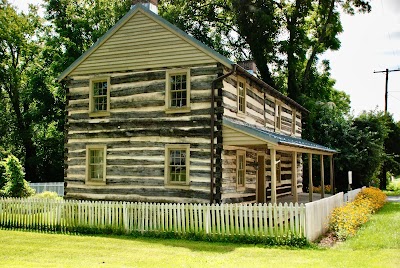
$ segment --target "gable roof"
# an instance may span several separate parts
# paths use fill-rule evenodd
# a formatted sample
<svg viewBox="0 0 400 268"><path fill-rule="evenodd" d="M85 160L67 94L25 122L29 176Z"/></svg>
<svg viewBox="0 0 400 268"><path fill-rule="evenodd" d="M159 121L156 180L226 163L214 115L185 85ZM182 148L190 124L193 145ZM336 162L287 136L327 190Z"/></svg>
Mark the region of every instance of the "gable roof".
<svg viewBox="0 0 400 268"><path fill-rule="evenodd" d="M212 58L221 63L226 67L231 68L234 63L226 57L220 54L214 50L205 45L204 44L161 17L155 14L143 5L139 3L137 4L122 18L110 29L100 38L84 53L76 60L65 70L58 76L57 80L61 81L73 71L84 61L98 49L103 44L119 30L123 26L136 14L140 12L176 35L185 41L189 43Z"/></svg>

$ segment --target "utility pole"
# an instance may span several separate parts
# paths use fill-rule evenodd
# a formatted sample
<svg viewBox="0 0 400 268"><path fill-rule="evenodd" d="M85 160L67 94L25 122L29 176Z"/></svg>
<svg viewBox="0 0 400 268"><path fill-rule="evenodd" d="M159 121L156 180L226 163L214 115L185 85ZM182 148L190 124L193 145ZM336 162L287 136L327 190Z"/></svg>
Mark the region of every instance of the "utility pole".
<svg viewBox="0 0 400 268"><path fill-rule="evenodd" d="M387 114L388 108L388 86L389 72L393 72L400 71L400 69L395 70L391 70L387 69L386 70L380 71L374 71L374 73L385 73L386 75L385 92L385 106L384 110L385 114Z"/></svg>
<svg viewBox="0 0 400 268"><path fill-rule="evenodd" d="M385 91L385 104L384 109L385 115L387 115L388 109L388 86L389 72L393 72L400 71L400 69L394 70L389 70L388 68L383 71L374 71L374 73L384 73L386 74ZM386 190L387 185L386 178L387 169L386 164L386 160L383 164L383 168L382 172L383 178L381 178L380 182L380 186L379 188L383 190ZM385 150L386 152L386 147Z"/></svg>

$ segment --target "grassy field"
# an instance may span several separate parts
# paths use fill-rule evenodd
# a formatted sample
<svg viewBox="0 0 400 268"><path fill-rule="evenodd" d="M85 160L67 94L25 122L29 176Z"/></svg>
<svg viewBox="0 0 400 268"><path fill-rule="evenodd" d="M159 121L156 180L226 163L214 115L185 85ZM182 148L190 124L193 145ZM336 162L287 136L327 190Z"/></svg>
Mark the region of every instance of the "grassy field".
<svg viewBox="0 0 400 268"><path fill-rule="evenodd" d="M400 203L388 203L378 214L374 215L368 223L358 232L357 236L330 249L310 248L305 249L267 248L262 246L185 241L180 240L136 239L125 237L108 237L69 235L5 230L0 230L0 266L5 267L211 267L265 267L269 266L284 267L400 267Z"/></svg>

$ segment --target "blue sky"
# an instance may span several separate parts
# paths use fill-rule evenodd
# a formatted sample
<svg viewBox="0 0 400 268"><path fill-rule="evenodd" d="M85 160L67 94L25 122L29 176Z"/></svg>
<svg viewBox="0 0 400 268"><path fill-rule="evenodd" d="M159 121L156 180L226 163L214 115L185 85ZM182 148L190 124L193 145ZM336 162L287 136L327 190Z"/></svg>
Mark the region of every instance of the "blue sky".
<svg viewBox="0 0 400 268"><path fill-rule="evenodd" d="M330 60L332 77L336 80L336 88L345 92L350 95L352 108L355 115L357 115L364 110L372 110L376 108L380 110L384 109L385 74L375 74L372 72L388 69L400 69L400 0L373 0L371 4L372 6L372 12L368 14L357 14L353 16L342 14L342 22L344 31L339 37L342 44L339 51L328 52L319 58ZM400 72L393 72L389 74L389 84L388 111L393 114L396 121L400 121ZM20 10L27 10L28 3L41 4L42 0L11 0Z"/></svg>

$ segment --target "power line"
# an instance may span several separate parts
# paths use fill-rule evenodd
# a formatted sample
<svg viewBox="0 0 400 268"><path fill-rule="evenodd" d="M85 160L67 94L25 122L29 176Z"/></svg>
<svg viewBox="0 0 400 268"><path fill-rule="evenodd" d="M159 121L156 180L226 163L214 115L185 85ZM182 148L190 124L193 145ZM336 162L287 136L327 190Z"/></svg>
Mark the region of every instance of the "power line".
<svg viewBox="0 0 400 268"><path fill-rule="evenodd" d="M391 94L389 94L390 97L395 99L399 101L400 101L400 98L398 98L394 96Z"/></svg>
<svg viewBox="0 0 400 268"><path fill-rule="evenodd" d="M389 73L391 72L395 72L400 71L400 69L392 70L387 69L383 71L374 71L374 73L385 73L386 75L385 92L385 113L387 113L387 106L388 102L387 104L388 96L388 83Z"/></svg>

